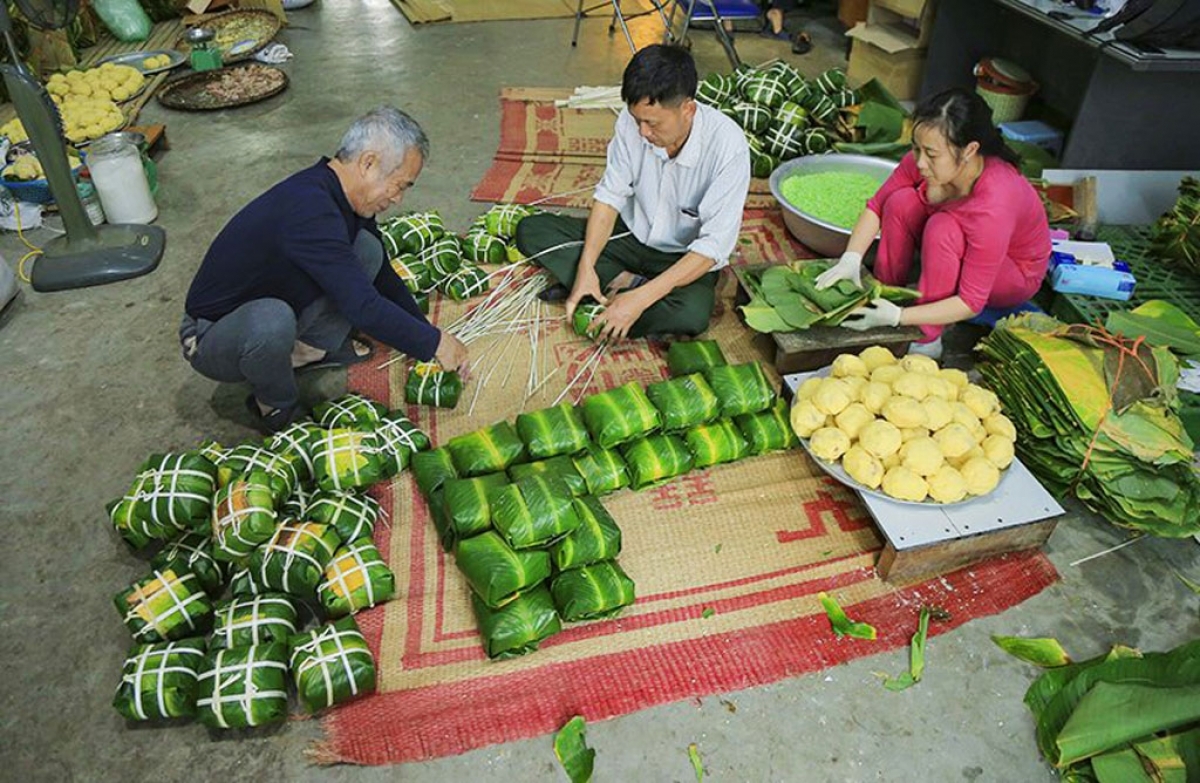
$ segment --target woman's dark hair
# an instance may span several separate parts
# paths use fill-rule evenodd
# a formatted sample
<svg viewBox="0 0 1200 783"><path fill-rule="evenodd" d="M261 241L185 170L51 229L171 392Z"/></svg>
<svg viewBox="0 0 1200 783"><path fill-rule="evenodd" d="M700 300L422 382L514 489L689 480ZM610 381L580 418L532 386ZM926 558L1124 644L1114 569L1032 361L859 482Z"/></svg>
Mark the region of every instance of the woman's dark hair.
<svg viewBox="0 0 1200 783"><path fill-rule="evenodd" d="M939 129L953 147L961 149L973 141L978 143L982 155L998 157L1016 166L1020 165L1020 157L1005 142L998 128L993 124L991 108L977 93L961 88L953 88L937 94L921 102L916 108L913 115L913 129L924 124Z"/></svg>
<svg viewBox="0 0 1200 783"><path fill-rule="evenodd" d="M636 53L624 72L621 94L622 100L631 107L645 99L654 104L676 106L685 99L695 97L698 79L694 60L688 51L679 46L656 44L645 47Z"/></svg>

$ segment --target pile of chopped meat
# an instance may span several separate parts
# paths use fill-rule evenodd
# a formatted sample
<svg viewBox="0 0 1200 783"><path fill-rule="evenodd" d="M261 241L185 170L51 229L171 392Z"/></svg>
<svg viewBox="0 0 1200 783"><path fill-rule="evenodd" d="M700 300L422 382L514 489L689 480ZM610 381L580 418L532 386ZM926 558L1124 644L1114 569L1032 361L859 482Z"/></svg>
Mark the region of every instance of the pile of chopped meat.
<svg viewBox="0 0 1200 783"><path fill-rule="evenodd" d="M239 102L264 95L282 84L284 76L278 69L256 64L227 70L220 78L206 85L205 92L214 98L230 103Z"/></svg>

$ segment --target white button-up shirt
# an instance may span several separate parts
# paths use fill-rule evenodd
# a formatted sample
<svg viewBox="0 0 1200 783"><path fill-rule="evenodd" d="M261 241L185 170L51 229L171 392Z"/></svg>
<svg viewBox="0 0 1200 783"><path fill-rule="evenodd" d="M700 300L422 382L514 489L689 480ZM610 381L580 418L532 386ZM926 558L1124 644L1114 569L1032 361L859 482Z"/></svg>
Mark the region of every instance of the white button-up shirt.
<svg viewBox="0 0 1200 783"><path fill-rule="evenodd" d="M608 146L606 171L594 194L595 200L613 207L636 238L649 247L670 253L694 252L714 261L713 272L727 265L736 244L751 175L749 149L740 126L717 110L698 102L689 138L674 159L668 157L665 149L652 145L640 135L636 121L626 108L616 120L614 135Z"/></svg>

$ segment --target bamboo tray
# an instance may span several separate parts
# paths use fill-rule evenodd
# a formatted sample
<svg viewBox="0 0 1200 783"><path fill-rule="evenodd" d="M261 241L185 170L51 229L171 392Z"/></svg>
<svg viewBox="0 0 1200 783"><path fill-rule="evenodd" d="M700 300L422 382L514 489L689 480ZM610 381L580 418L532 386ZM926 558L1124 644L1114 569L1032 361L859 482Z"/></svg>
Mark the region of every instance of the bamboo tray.
<svg viewBox="0 0 1200 783"><path fill-rule="evenodd" d="M157 96L160 103L166 108L191 111L207 111L238 107L258 102L274 96L285 90L289 83L287 75L280 69L257 63L246 63L214 70L190 74L169 82L160 89ZM226 74L236 70L255 67L273 72L276 76L276 83L268 88L258 93L250 94L240 99L224 99L206 92L210 83L218 81Z"/></svg>
<svg viewBox="0 0 1200 783"><path fill-rule="evenodd" d="M212 43L220 49L223 62L227 65L249 59L272 40L281 28L281 21L269 11L247 9L224 12L210 17L197 26L212 30L216 36ZM243 35L235 37L229 32L239 23L254 27L253 35ZM174 47L186 57L190 56L191 46L185 36L181 36Z"/></svg>

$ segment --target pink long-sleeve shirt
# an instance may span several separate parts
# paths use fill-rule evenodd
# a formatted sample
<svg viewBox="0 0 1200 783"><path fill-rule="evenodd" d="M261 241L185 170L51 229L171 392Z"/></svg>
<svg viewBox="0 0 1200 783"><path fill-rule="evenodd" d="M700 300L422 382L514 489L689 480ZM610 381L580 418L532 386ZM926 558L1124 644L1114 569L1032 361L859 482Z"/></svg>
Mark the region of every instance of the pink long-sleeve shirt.
<svg viewBox="0 0 1200 783"><path fill-rule="evenodd" d="M986 156L984 169L968 197L930 205L927 199L928 184L920 174L912 152L904 156L898 167L868 202L867 207L881 217L888 197L902 188L914 188L926 207L927 217L938 211L951 213L960 225L967 245L957 295L977 313L984 308L1005 258L1010 258L1027 279L1040 281L1046 274L1051 245L1048 221L1040 197L1026 178L1010 163L994 156ZM921 227L914 227L916 236L920 236Z"/></svg>

